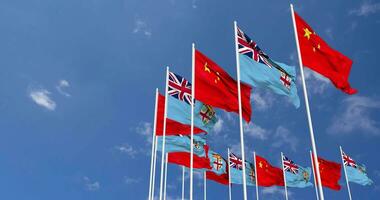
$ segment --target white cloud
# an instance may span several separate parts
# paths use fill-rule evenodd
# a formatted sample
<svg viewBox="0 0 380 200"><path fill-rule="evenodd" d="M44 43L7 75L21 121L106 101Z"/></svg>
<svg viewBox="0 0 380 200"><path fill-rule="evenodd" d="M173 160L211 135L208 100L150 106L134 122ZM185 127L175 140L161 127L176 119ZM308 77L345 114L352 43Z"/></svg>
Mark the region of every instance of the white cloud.
<svg viewBox="0 0 380 200"><path fill-rule="evenodd" d="M379 123L371 117L371 111L378 110L380 109L380 101L372 99L368 97L361 96L355 95L356 96L351 96L343 100L343 110L341 114L337 115L333 118L332 123L328 129L328 133L337 135L342 134L346 134L355 131L362 133L366 133L374 135L380 135Z"/></svg>
<svg viewBox="0 0 380 200"><path fill-rule="evenodd" d="M135 158L135 155L139 152L135 150L131 145L127 144L122 144L124 145L116 146L115 149L117 150L121 153L126 154L130 157L133 158Z"/></svg>
<svg viewBox="0 0 380 200"><path fill-rule="evenodd" d="M252 93L253 99L253 104L255 108L255 110L261 111L265 111L266 110L272 106L274 101L274 98L272 94L268 92L262 92L254 91L256 92Z"/></svg>
<svg viewBox="0 0 380 200"><path fill-rule="evenodd" d="M213 128L213 132L216 134L222 133L220 132L223 130L223 126L224 122L222 118L219 117L217 122L215 124Z"/></svg>
<svg viewBox="0 0 380 200"><path fill-rule="evenodd" d="M304 68L304 74L306 81L306 83L308 90L309 91L314 94L323 94L326 90L330 84L330 80L319 74L307 68ZM299 78L299 82L302 86L301 78L299 75L298 80Z"/></svg>
<svg viewBox="0 0 380 200"><path fill-rule="evenodd" d="M44 89L31 89L29 95L32 100L38 105L43 107L51 111L54 111L56 107L56 103L49 97L50 93L48 90Z"/></svg>
<svg viewBox="0 0 380 200"><path fill-rule="evenodd" d="M268 195L273 196L277 195L278 197L279 195L283 196L285 195L285 191L283 187L279 188L281 187L266 187L261 190L261 191L263 195ZM288 197L293 195L288 189ZM284 197L280 198L280 199L284 199L282 198Z"/></svg>
<svg viewBox="0 0 380 200"><path fill-rule="evenodd" d="M252 122L247 123L249 124L245 123L244 126L244 133L248 134L247 135L257 139L264 140L265 140L269 137L267 136L271 133L269 131L257 125L252 123Z"/></svg>
<svg viewBox="0 0 380 200"><path fill-rule="evenodd" d="M368 15L376 13L380 11L380 3L373 3L369 1L363 1L360 6L359 8L355 9L349 11L349 14L353 14L359 16L368 16Z"/></svg>
<svg viewBox="0 0 380 200"><path fill-rule="evenodd" d="M82 178L84 179L83 180L85 185L85 189L89 191L96 191L100 189L100 183L97 181L92 181L91 179L86 176Z"/></svg>
<svg viewBox="0 0 380 200"><path fill-rule="evenodd" d="M334 39L333 35L333 31L331 27L326 29L325 28L325 33L332 41Z"/></svg>
<svg viewBox="0 0 380 200"><path fill-rule="evenodd" d="M141 178L137 178L125 177L124 180L125 183L128 184L135 184L140 183L142 179Z"/></svg>
<svg viewBox="0 0 380 200"><path fill-rule="evenodd" d="M151 144L152 140L153 128L151 123L147 122L141 122L135 130L137 133L145 137L146 137L148 143Z"/></svg>
<svg viewBox="0 0 380 200"><path fill-rule="evenodd" d="M297 147L299 141L298 141L297 137L296 137L293 135L291 133L288 129L282 126L279 126L276 130L274 136L274 143L272 143L272 146L276 148L283 147L291 147L289 148L293 151L296 151L296 147Z"/></svg>
<svg viewBox="0 0 380 200"><path fill-rule="evenodd" d="M70 86L69 82L66 80L60 80L57 86L56 87L57 91L62 95L68 97L72 96L71 95L63 90L66 88L69 88Z"/></svg>
<svg viewBox="0 0 380 200"><path fill-rule="evenodd" d="M152 32L151 31L148 27L147 23L141 19L136 19L135 21L135 25L133 31L134 34L142 34L147 37L151 37L152 36Z"/></svg>

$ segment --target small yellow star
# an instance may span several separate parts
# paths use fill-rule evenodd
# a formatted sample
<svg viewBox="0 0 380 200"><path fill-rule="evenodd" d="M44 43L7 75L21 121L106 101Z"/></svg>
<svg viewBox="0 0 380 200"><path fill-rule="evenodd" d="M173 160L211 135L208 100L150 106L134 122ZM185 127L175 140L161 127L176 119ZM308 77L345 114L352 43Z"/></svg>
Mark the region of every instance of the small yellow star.
<svg viewBox="0 0 380 200"><path fill-rule="evenodd" d="M262 168L263 166L262 162L260 160L259 165L259 167Z"/></svg>
<svg viewBox="0 0 380 200"><path fill-rule="evenodd" d="M310 39L310 35L313 33L311 32L310 31L308 28L304 28L304 33L305 31L304 36L305 37L309 40Z"/></svg>
<svg viewBox="0 0 380 200"><path fill-rule="evenodd" d="M320 44L318 44L317 47L319 50L321 48ZM314 47L313 46L313 51L316 52L316 48Z"/></svg>

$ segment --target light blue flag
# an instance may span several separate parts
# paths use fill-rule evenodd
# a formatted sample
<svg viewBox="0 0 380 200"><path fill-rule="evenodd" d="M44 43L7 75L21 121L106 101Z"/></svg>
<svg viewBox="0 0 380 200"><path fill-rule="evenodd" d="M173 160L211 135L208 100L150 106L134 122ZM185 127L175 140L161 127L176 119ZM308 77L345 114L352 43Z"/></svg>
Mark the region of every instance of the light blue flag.
<svg viewBox="0 0 380 200"><path fill-rule="evenodd" d="M345 166L347 174L348 181L352 182L365 186L373 184L373 182L368 176L366 172L366 168L364 165L360 166L359 164L356 164L356 168L349 166Z"/></svg>
<svg viewBox="0 0 380 200"><path fill-rule="evenodd" d="M282 63L275 62L275 64L285 71L287 72L285 73L281 71L275 67L270 67L262 63L258 62L247 56L239 53L240 65L240 71L241 81L253 86L253 87L268 88L274 92L281 95L285 95L289 97L291 101L297 109L300 105L300 101L297 93L297 89L295 81L296 79L296 72L295 68Z"/></svg>
<svg viewBox="0 0 380 200"><path fill-rule="evenodd" d="M209 150L208 155L210 162L210 166L213 168L209 171L215 172L214 173L219 175L228 173L227 172L227 161L219 154L213 151Z"/></svg>
<svg viewBox="0 0 380 200"><path fill-rule="evenodd" d="M253 86L254 87L268 88L277 94L289 96L290 100L295 106L297 109L300 105L300 101L297 92L296 84L295 82L296 78L296 74L295 67L288 66L288 65L272 61L267 54L265 54L253 40L238 27L236 35L237 36L239 57L240 63L240 71L241 81Z"/></svg>
<svg viewBox="0 0 380 200"><path fill-rule="evenodd" d="M298 171L297 173L293 173L288 171L285 171L286 175L286 181L287 187L292 187L303 188L312 186L314 185L310 182L311 168L309 167L305 168L300 166L298 166Z"/></svg>
<svg viewBox="0 0 380 200"><path fill-rule="evenodd" d="M196 101L194 107L194 126L195 126L207 132L209 132L214 126L217 120L216 115L215 117L215 112L212 107L205 104L199 101ZM179 122L185 124L191 124L191 106L187 103L169 95L168 94L167 111L167 117L171 119Z"/></svg>
<svg viewBox="0 0 380 200"><path fill-rule="evenodd" d="M186 152L190 153L190 151L191 141L190 136L177 135L179 136L166 136L165 139L165 151L166 153L175 152ZM206 143L205 136L203 135L194 135L194 154L200 157L205 157L206 153L205 148ZM157 139L157 150L160 151L162 150L162 136L158 136Z"/></svg>
<svg viewBox="0 0 380 200"><path fill-rule="evenodd" d="M230 173L231 183L236 184L243 184L243 180L242 173L243 175L242 164L242 160L236 156L232 153L230 153L230 159L229 157L230 163ZM246 161L245 163L246 169L246 184L249 186L254 186L255 184L255 175L254 166L253 164Z"/></svg>

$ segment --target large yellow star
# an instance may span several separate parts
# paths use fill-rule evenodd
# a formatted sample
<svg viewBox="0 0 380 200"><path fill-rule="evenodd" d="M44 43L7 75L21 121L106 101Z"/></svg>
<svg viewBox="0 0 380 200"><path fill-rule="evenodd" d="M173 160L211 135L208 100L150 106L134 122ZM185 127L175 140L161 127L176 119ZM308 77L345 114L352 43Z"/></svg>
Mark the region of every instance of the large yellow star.
<svg viewBox="0 0 380 200"><path fill-rule="evenodd" d="M305 28L303 29L305 33L304 32L304 37L305 37L309 40L310 39L310 35L313 33L309 31L311 30L307 29L309 28Z"/></svg>

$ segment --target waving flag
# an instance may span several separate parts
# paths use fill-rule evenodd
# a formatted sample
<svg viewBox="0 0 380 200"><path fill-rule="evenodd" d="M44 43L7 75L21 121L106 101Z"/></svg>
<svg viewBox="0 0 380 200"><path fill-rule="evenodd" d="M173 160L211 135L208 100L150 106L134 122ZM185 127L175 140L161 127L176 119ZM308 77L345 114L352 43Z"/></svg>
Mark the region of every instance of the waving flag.
<svg viewBox="0 0 380 200"><path fill-rule="evenodd" d="M356 183L364 186L373 184L373 182L368 176L366 172L366 167L363 165L358 164L350 157L342 151L342 159L343 159L347 175L347 177L348 181Z"/></svg>
<svg viewBox="0 0 380 200"><path fill-rule="evenodd" d="M231 153L230 152L229 159L229 166L230 171L229 171L231 178L231 183L236 184L243 184L243 172L242 167L243 162L242 159L238 158L235 154ZM246 161L245 160L246 172L246 184L250 186L254 186L255 184L255 175L254 166L253 164Z"/></svg>
<svg viewBox="0 0 380 200"><path fill-rule="evenodd" d="M274 167L265 159L264 158L257 155L256 156L256 163L257 175L258 185L261 186L267 187L274 186L284 186L284 183L283 172L280 168Z"/></svg>
<svg viewBox="0 0 380 200"><path fill-rule="evenodd" d="M229 112L239 113L238 91L237 82L225 71L213 61L204 55L200 51L196 50L195 51L195 98L205 103L218 108L223 109ZM241 93L242 109L243 117L248 123L251 118L251 110L250 97L251 89L248 85L241 83Z"/></svg>
<svg viewBox="0 0 380 200"><path fill-rule="evenodd" d="M319 157L318 158L319 167L320 171L320 175L322 183L322 186L327 187L333 190L340 190L341 188L340 184L339 186L339 181L341 177L341 165L338 163L331 161L326 160Z"/></svg>
<svg viewBox="0 0 380 200"><path fill-rule="evenodd" d="M196 169L201 169L205 170L212 169L211 166L210 161L208 157L208 153L209 149L208 145L204 145L203 147L200 145L194 145L194 149L199 148L203 148L205 153L204 155L199 156L194 153L193 156L193 168ZM187 151L181 152L174 152L168 153L168 162L171 163L183 166L190 168L190 164L191 154L188 149ZM198 151L200 150L196 150L194 151Z"/></svg>
<svg viewBox="0 0 380 200"><path fill-rule="evenodd" d="M176 98L189 104L191 104L191 84L184 78L171 72L169 72L168 89L168 94Z"/></svg>
<svg viewBox="0 0 380 200"><path fill-rule="evenodd" d="M186 135L190 135L191 131L191 127L190 125L181 123L171 119L167 118L166 125L166 135L175 135L179 134ZM159 94L157 106L156 133L157 136L162 136L163 134L163 126L164 114L165 98L163 95ZM194 134L205 132L205 131L196 127L194 127Z"/></svg>
<svg viewBox="0 0 380 200"><path fill-rule="evenodd" d="M240 63L240 67L241 81L253 86L253 87L268 88L275 93L288 96L293 104L297 109L300 105L300 101L297 93L296 80L296 72L295 67L289 66L285 64L277 62L271 60L268 55L263 52L253 40L248 37L242 30L237 27L237 36L239 57Z"/></svg>
<svg viewBox="0 0 380 200"><path fill-rule="evenodd" d="M358 91L351 87L348 79L350 72L352 64L352 60L341 53L332 48L319 36L315 32L296 12L294 12L299 43L303 64L307 67L313 70L331 80L335 87L339 89L348 94L354 94Z"/></svg>
<svg viewBox="0 0 380 200"><path fill-rule="evenodd" d="M172 84L169 82L175 82L176 80L180 80L182 87L183 92L177 91L175 93L173 88L169 95L167 105L168 106L167 111L167 117L178 122L185 124L191 124L191 95L190 97L190 101L188 101L188 88L190 83L185 80L182 77L171 72L169 72L169 77L172 77L172 79L169 79L168 89L170 90ZM195 101L193 104L194 108L194 126L199 128L208 132L213 128L217 120L215 112L212 107L203 103L199 101ZM180 90L179 88L174 90Z"/></svg>
<svg viewBox="0 0 380 200"><path fill-rule="evenodd" d="M207 171L206 174L207 179L212 180L219 183L226 185L228 185L229 181L228 180L228 173L227 169L228 169L227 161L219 154L210 150L209 152L209 156L210 162L212 169Z"/></svg>
<svg viewBox="0 0 380 200"><path fill-rule="evenodd" d="M283 156L283 164L284 168L283 169L286 174L285 175L286 179L287 187L293 187L302 188L312 186L314 185L310 182L311 168L305 168L300 166L296 164L286 156Z"/></svg>
<svg viewBox="0 0 380 200"><path fill-rule="evenodd" d="M186 135L187 136L180 135L176 135L178 136L166 136L165 141L165 149L166 153L175 152L186 152L190 153L190 151L191 141L190 136ZM203 135L194 135L194 143L193 141L194 147L194 154L200 157L206 157L206 143L205 136ZM158 142L157 145L158 150L161 151L162 147L161 148L162 142L162 137L157 137Z"/></svg>

